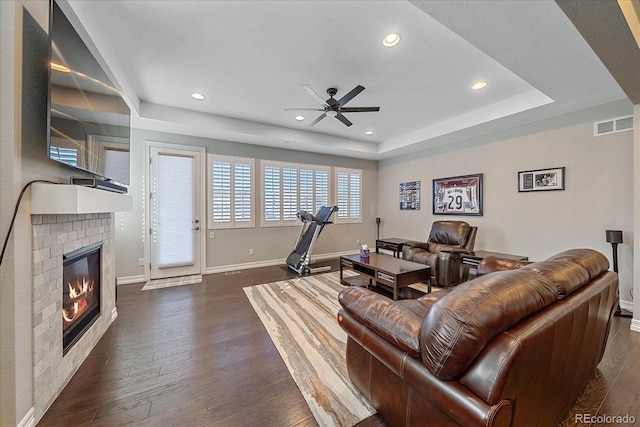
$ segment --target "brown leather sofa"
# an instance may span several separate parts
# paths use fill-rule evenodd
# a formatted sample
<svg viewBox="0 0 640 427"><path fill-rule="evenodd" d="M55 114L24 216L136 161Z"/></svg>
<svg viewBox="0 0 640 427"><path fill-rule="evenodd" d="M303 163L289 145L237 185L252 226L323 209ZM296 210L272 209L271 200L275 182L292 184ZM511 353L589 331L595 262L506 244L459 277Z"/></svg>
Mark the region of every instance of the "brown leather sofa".
<svg viewBox="0 0 640 427"><path fill-rule="evenodd" d="M474 246L477 232L477 227L470 226L466 221L434 221L426 242L412 241L405 242L402 249L403 259L424 264L431 266L432 284L444 287L456 285L462 281L461 274L461 262L460 253L468 253L472 251Z"/></svg>
<svg viewBox="0 0 640 427"><path fill-rule="evenodd" d="M604 353L612 315L618 303L618 275L610 270L607 258L599 252L587 249L572 249L540 262L503 262L489 258L479 266L480 276L459 286L435 292L415 300L394 301L364 288L352 287L342 290L338 298L343 308L338 313L338 322L348 334L346 360L350 379L390 426L557 426L570 409L592 376Z"/></svg>

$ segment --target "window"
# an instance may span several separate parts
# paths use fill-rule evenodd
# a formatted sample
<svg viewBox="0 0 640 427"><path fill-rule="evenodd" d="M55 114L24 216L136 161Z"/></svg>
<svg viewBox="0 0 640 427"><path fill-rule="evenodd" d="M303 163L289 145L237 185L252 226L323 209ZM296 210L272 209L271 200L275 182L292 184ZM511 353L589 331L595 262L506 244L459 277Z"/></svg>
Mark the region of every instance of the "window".
<svg viewBox="0 0 640 427"><path fill-rule="evenodd" d="M210 185L209 200L209 228L246 228L254 226L254 192L253 188L254 164L254 159L214 155L209 155L209 181Z"/></svg>
<svg viewBox="0 0 640 427"><path fill-rule="evenodd" d="M296 214L300 208L314 214L323 206L328 205L329 183L329 167L264 161L262 165L263 181L263 211L262 226L289 225L295 225L298 221Z"/></svg>
<svg viewBox="0 0 640 427"><path fill-rule="evenodd" d="M362 222L362 170L336 168L336 189L337 205L339 209L336 215L336 223Z"/></svg>

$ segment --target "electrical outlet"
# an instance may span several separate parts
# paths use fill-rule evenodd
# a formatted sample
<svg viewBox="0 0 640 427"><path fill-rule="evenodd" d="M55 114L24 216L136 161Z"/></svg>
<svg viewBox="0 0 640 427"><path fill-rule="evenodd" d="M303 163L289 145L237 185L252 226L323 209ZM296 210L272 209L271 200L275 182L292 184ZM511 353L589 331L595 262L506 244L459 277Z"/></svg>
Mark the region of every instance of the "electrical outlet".
<svg viewBox="0 0 640 427"><path fill-rule="evenodd" d="M254 249L249 249L249 255L254 255Z"/></svg>
<svg viewBox="0 0 640 427"><path fill-rule="evenodd" d="M210 231L209 235L210 239L214 239L215 237L215 233L214 231Z"/></svg>
<svg viewBox="0 0 640 427"><path fill-rule="evenodd" d="M139 258L138 263L139 266L143 266L144 264L144 258Z"/></svg>
<svg viewBox="0 0 640 427"><path fill-rule="evenodd" d="M356 243L359 247L361 244L361 240L359 239L357 239L357 243Z"/></svg>

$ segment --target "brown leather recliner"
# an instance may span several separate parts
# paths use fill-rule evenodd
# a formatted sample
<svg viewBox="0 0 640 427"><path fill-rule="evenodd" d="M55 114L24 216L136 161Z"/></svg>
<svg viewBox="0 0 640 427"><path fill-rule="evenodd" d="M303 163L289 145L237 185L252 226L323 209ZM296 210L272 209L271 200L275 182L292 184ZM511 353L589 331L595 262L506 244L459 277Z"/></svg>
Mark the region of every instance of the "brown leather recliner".
<svg viewBox="0 0 640 427"><path fill-rule="evenodd" d="M459 284L462 280L461 273L461 262L460 253L468 253L473 251L478 227L472 226L463 221L434 221L427 242L409 241L404 243L402 251L404 260L425 264L431 266L432 284L447 287Z"/></svg>

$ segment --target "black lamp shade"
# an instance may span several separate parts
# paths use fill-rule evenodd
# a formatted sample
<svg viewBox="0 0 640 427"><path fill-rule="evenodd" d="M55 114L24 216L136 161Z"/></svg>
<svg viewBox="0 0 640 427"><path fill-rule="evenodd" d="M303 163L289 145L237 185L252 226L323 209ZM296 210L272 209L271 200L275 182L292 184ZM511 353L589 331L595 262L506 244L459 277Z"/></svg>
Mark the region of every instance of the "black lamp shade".
<svg viewBox="0 0 640 427"><path fill-rule="evenodd" d="M609 243L623 243L623 239L622 232L621 230L606 230L606 241Z"/></svg>

